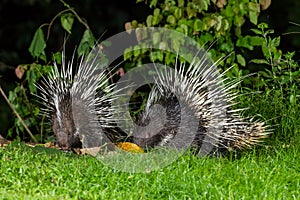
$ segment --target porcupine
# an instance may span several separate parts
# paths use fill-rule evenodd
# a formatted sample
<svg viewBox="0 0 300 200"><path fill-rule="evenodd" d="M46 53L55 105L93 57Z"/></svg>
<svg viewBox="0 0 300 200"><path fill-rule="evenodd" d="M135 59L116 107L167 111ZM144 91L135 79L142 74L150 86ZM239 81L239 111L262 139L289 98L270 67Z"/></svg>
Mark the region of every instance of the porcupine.
<svg viewBox="0 0 300 200"><path fill-rule="evenodd" d="M103 69L100 50L95 46L93 50L87 56L83 56L79 64L78 69L74 77L72 70L74 61L74 54L70 63L66 64L64 52L62 56L62 64L60 72L55 62L48 78L44 77L41 83L37 85L41 93L38 97L42 100L42 104L46 107L43 111L46 116L50 118L52 129L56 137L56 141L61 148L65 150L72 148L93 147L98 147L105 144L111 144L126 136L115 125L115 119L113 119L112 112L116 110L111 104L112 99L117 97L113 84L108 85L109 78L106 71ZM113 144L109 147L113 148Z"/></svg>
<svg viewBox="0 0 300 200"><path fill-rule="evenodd" d="M193 62L186 68L183 62L176 69L169 71L162 71L158 72L155 85L149 95L144 112L139 115L137 122L139 126L134 131L133 142L145 149L151 149L160 146L168 146L174 139L178 133L180 125L186 133L190 131L188 124L180 124L182 118L182 112L187 112L186 117L192 120L187 119L185 123L195 119L198 121L198 129L195 133L191 142L192 149L201 155L213 154L214 155L222 155L230 150L241 149L246 148L258 143L271 132L263 122L255 121L249 118L244 118L239 114L242 109L233 109L234 100L238 95L230 92L240 81L234 81L224 84L225 79L224 74L218 74L213 70L219 62L211 63L206 53L202 52L200 57L196 55ZM182 138L182 144L177 144L177 147L182 148L186 139Z"/></svg>
<svg viewBox="0 0 300 200"><path fill-rule="evenodd" d="M175 70L174 74L168 73L159 73L159 77L149 97L145 111L138 121L138 125L147 125L150 121L155 122L144 131L136 130L140 137L133 137L133 142L144 148L167 145L176 136L181 118L179 98L187 105L188 112L199 120L198 130L192 145L197 148L201 146L205 143L212 145L214 149L242 148L248 146L257 142L260 138L264 138L268 133L265 129L264 124L259 122L255 123L247 122L234 112L236 111L230 109L231 104L225 105L218 103L218 99L225 99L232 100L235 96L225 96L227 92L232 86L214 88L216 92L209 96L208 89L210 85L223 85L222 76L217 77L217 79L208 81L202 77L209 76L215 72L212 69L215 64L209 63L205 55L204 55L193 69L193 63L184 71L184 65L179 66L179 70ZM102 90L108 80L104 71L99 71L97 60L100 54L92 54L91 59L82 59L75 77L72 76L72 69L73 61L66 66L64 58L60 73L55 63L49 79L44 78L43 84L38 86L41 92L41 98L46 106L46 115L51 117L53 133L55 133L58 144L64 149L72 147L93 147L108 142L127 137L115 124L112 115L117 109L111 106L111 102L116 96L117 91L113 92L114 86L108 86ZM154 106L156 104L161 104L166 110L166 123L162 124L162 116L164 116L161 109ZM208 129L215 126L222 126L222 132L214 133L208 133ZM153 135L154 130L158 130L163 127L161 131L157 134ZM225 110L225 115L220 114L219 110ZM209 141L205 141L205 136L210 139ZM204 65L208 65L208 68L203 68ZM108 136L109 140L102 138ZM189 127L188 123L183 126Z"/></svg>

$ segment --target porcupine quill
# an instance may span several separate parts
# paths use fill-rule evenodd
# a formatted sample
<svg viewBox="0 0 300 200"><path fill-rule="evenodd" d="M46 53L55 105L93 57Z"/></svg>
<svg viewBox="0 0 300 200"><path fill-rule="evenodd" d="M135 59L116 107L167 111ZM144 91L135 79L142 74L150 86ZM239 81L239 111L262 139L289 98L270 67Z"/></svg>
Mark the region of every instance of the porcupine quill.
<svg viewBox="0 0 300 200"><path fill-rule="evenodd" d="M184 111L187 122L197 119L198 124L198 129L193 136L191 143L191 147L201 155L205 155L210 154L219 155L231 150L248 148L260 142L270 134L270 131L264 122L257 121L253 122L251 118L244 118L239 114L243 109L233 109L232 106L238 103L233 101L237 98L237 94L229 92L241 81L234 81L224 84L224 74L219 74L214 70L220 60L214 63L210 62L207 53L199 52L200 56L196 56L191 64L187 66L183 63L173 70L157 70L158 75L155 85L149 95L145 110L139 116L137 123L139 126L134 131L133 142L145 149L151 149L160 146L177 146L175 147L181 149L190 138L181 137L174 142L175 139L178 134L180 126L185 133L193 132L189 127L189 125L181 123Z"/></svg>
<svg viewBox="0 0 300 200"><path fill-rule="evenodd" d="M120 119L114 119L112 113L117 109L110 104L113 99L118 97L113 84L108 85L108 77L107 73L103 68L103 62L101 58L101 53L99 49L95 47L87 56L82 57L74 77L72 72L74 61L74 54L71 61L66 64L64 52L62 56L62 65L59 72L57 64L55 63L48 77L43 77L42 83L36 84L41 94L38 96L44 106L43 113L50 118L52 129L56 137L56 140L61 149L98 147L105 144L110 144L126 136L115 126L115 121Z"/></svg>

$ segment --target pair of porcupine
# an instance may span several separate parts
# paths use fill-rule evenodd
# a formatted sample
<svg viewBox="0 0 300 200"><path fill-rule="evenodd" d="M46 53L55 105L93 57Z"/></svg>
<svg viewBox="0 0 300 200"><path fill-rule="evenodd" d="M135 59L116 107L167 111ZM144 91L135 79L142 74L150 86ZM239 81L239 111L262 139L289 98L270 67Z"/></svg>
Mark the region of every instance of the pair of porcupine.
<svg viewBox="0 0 300 200"><path fill-rule="evenodd" d="M188 65L181 64L173 70L157 70L157 76L155 80L155 84L150 93L144 111L139 116L136 127L131 135L126 135L117 125L119 120L124 120L115 117L114 113L119 105L112 105L112 101L120 96L119 90L114 92L115 85L109 83L106 71L100 67L97 56L82 60L74 77L72 73L73 61L67 65L64 60L60 72L56 64L48 78L44 78L42 83L37 86L41 92L40 98L46 106L45 115L51 118L52 129L55 134L58 145L64 149L88 147L96 147L108 143L113 144L119 141L128 140L145 149L149 149L167 146L172 146L179 149L189 147L195 149L200 155L215 154L229 150L249 147L257 143L267 136L269 132L263 122L253 122L248 118L242 118L239 114L239 110L232 109L233 101L237 95L229 93L231 89L235 87L238 81L225 84L223 78L224 74L219 74L215 69L216 63L211 63L207 55L203 53L200 57L196 55L193 62Z"/></svg>

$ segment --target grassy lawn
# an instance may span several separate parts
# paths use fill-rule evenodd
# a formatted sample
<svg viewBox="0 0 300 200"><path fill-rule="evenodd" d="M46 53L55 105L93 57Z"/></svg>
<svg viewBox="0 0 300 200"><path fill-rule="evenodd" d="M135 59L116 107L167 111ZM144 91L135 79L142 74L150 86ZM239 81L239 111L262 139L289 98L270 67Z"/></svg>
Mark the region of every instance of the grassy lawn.
<svg viewBox="0 0 300 200"><path fill-rule="evenodd" d="M297 131L298 125L298 108L286 106L279 101L273 101L269 98L264 100L260 97L260 106L255 106L251 112L260 114L268 119L274 119L272 123L279 124L274 126L274 134L266 141L267 145L237 154L233 154L226 158L219 158L209 157L199 158L188 153L166 167L149 173L135 173L121 172L108 167L103 164L98 160L90 156L78 156L71 153L60 152L55 150L44 149L40 147L31 148L17 142L13 143L6 148L0 148L0 199L300 199L300 137ZM255 103L255 99L248 98L240 101L244 104Z"/></svg>
<svg viewBox="0 0 300 200"><path fill-rule="evenodd" d="M0 197L11 199L37 198L69 199L67 198L82 199L195 199L201 198L210 199L300 199L300 169L299 148L290 147L277 150L273 147L266 150L247 152L238 159L218 158L199 158L188 154L179 158L176 162L160 170L149 173L132 174L124 172L119 172L105 166L98 160L89 156L80 157L66 153L48 153L44 151L36 151L24 146L16 144L7 149L0 149L1 162Z"/></svg>

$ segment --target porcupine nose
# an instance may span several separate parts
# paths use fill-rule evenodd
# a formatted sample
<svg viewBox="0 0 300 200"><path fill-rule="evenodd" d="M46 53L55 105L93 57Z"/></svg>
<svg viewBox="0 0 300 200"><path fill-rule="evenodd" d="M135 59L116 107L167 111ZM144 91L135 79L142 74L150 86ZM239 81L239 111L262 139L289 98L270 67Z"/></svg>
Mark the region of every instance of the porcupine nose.
<svg viewBox="0 0 300 200"><path fill-rule="evenodd" d="M57 137L57 142L61 148L65 150L68 149L69 149L68 135L63 131L59 131L58 130L57 135L56 139Z"/></svg>

